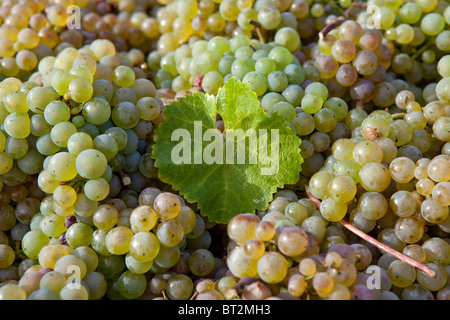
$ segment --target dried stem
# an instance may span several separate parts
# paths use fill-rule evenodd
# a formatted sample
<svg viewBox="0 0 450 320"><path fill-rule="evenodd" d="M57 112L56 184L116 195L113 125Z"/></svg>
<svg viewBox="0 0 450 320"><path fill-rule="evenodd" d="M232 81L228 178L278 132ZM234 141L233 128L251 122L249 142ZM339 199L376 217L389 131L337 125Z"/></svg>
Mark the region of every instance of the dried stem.
<svg viewBox="0 0 450 320"><path fill-rule="evenodd" d="M357 228L348 222L343 219L337 222L352 232L381 250L410 265L420 270L425 273L431 277L435 277L435 272L426 266L411 258L397 251L373 238ZM320 209L320 200L315 197L307 190L307 195L310 200L314 202L317 208Z"/></svg>
<svg viewBox="0 0 450 320"><path fill-rule="evenodd" d="M250 24L252 24L255 28L255 30L257 34L258 38L261 43L261 44L265 44L265 38L262 32L260 23L258 21L252 20L251 19Z"/></svg>
<svg viewBox="0 0 450 320"><path fill-rule="evenodd" d="M130 175L125 172L126 171L120 170L118 172L120 176L122 182L124 186L127 186L131 184L131 179Z"/></svg>

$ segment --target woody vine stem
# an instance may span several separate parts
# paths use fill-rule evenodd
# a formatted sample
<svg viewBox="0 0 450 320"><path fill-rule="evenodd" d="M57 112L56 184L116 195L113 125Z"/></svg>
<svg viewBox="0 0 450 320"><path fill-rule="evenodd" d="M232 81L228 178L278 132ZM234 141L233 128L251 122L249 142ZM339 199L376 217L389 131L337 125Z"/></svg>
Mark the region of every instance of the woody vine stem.
<svg viewBox="0 0 450 320"><path fill-rule="evenodd" d="M357 228L348 222L343 219L337 222L361 238L370 243L379 249L412 266L420 270L431 277L435 277L435 272L426 266L411 258L380 242ZM315 197L307 190L307 195L310 200L313 201L317 208L320 210L321 201Z"/></svg>

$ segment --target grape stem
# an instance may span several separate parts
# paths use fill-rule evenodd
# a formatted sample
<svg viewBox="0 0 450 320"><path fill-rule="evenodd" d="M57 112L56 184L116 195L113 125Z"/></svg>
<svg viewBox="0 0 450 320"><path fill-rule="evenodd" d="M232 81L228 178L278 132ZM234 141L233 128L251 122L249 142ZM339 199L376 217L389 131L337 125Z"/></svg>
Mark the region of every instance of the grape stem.
<svg viewBox="0 0 450 320"><path fill-rule="evenodd" d="M256 33L261 44L265 44L265 38L261 30L261 25L258 21L252 20L250 20L250 24L252 24L255 28Z"/></svg>
<svg viewBox="0 0 450 320"><path fill-rule="evenodd" d="M337 18L332 21L319 32L318 37L319 35L319 40L323 40L324 37L333 29L337 26L341 24L345 21L349 19L350 13L353 8L356 7L364 9L367 7L367 4L363 2L357 1L356 2L352 2L341 16Z"/></svg>
<svg viewBox="0 0 450 320"><path fill-rule="evenodd" d="M403 118L406 114L407 113L395 113L397 114L393 114L391 115L392 119L399 119Z"/></svg>
<svg viewBox="0 0 450 320"><path fill-rule="evenodd" d="M410 265L420 270L426 274L431 277L435 277L435 272L426 266L411 258L380 242L357 228L348 222L343 219L338 221L338 223L361 238L370 243L379 249L393 256L401 261ZM320 210L321 201L312 195L310 191L306 191L308 198L313 201L317 208Z"/></svg>
<svg viewBox="0 0 450 320"><path fill-rule="evenodd" d="M127 186L131 184L131 179L130 175L123 171L124 170L119 170L118 172L120 176L122 182L124 186Z"/></svg>

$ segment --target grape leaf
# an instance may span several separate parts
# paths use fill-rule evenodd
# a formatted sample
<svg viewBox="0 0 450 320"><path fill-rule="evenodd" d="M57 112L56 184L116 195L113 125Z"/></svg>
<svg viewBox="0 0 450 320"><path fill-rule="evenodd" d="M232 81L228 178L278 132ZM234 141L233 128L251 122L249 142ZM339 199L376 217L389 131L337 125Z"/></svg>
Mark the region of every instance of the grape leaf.
<svg viewBox="0 0 450 320"><path fill-rule="evenodd" d="M275 192L286 184L293 184L298 181L303 161L300 152L301 139L285 124L285 119L276 114L268 116L260 106L256 96L247 85L231 78L220 90L215 101L213 96L198 92L169 104L163 111L164 120L155 131L155 143L152 148L152 156L155 160L159 178L164 182L168 183L191 203L197 202L202 214L214 222L227 223L235 214L253 212L267 208ZM223 133L216 128L217 113L221 116L225 128Z"/></svg>

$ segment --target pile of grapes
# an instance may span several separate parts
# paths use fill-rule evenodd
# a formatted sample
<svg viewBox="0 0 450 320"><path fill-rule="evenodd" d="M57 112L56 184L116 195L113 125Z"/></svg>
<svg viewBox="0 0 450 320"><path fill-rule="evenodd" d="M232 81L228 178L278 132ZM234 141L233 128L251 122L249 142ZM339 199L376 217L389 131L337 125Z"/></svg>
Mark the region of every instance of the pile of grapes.
<svg viewBox="0 0 450 320"><path fill-rule="evenodd" d="M124 300L450 300L450 4L444 0L134 0L1 0L0 10L0 300ZM298 182L278 190L267 209L237 213L226 223L215 223L160 178L152 154L155 131L164 120L164 109L173 102L200 91L214 96L231 77L248 85L269 117L277 113L301 140L302 168ZM244 185L236 194L247 192Z"/></svg>

